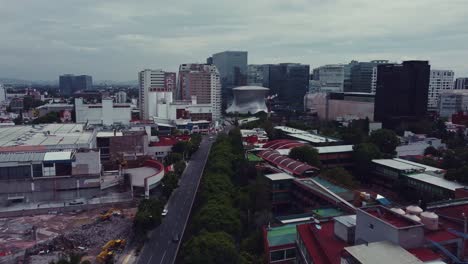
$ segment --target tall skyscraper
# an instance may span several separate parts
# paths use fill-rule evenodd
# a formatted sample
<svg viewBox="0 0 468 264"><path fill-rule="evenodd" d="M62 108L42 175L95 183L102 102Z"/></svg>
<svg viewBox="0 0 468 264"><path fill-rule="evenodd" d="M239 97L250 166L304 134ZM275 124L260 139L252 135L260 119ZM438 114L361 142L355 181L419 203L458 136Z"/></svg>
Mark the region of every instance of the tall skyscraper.
<svg viewBox="0 0 468 264"><path fill-rule="evenodd" d="M457 78L455 82L455 87L453 88L459 90L462 89L468 89L468 78Z"/></svg>
<svg viewBox="0 0 468 264"><path fill-rule="evenodd" d="M198 104L211 104L212 110L212 119L217 121L221 116L221 87L220 76L217 68L215 65L201 64L182 64L179 68L179 75L177 93L177 98L183 100L191 100L192 96L196 96Z"/></svg>
<svg viewBox="0 0 468 264"><path fill-rule="evenodd" d="M375 100L374 121L383 122L383 126L387 128L395 128L403 121L415 121L425 116L427 111L429 81L430 73L430 66L428 61L405 61L401 64L384 64L378 66L377 85Z"/></svg>
<svg viewBox="0 0 468 264"><path fill-rule="evenodd" d="M61 75L59 78L59 87L61 94L68 96L69 96L74 92L73 89L73 83L74 75L68 74L64 75Z"/></svg>
<svg viewBox="0 0 468 264"><path fill-rule="evenodd" d="M248 53L245 51L224 51L213 55L210 61L216 66L219 72L221 78L222 94L223 104L226 105L232 98L232 91L231 89L238 86L242 86L247 84L247 63Z"/></svg>
<svg viewBox="0 0 468 264"><path fill-rule="evenodd" d="M145 69L139 73L139 96L140 118L144 120L149 120L153 116L157 116L157 111L156 102L163 100L172 101L176 83L176 73L170 72L166 72L159 69L157 70Z"/></svg>
<svg viewBox="0 0 468 264"><path fill-rule="evenodd" d="M447 90L452 90L454 87L454 72L450 70L431 70L430 75L429 85L428 100L428 109L432 110L436 110L438 107L439 98L442 91Z"/></svg>
<svg viewBox="0 0 468 264"><path fill-rule="evenodd" d="M263 86L265 74L264 73L267 69L268 71L268 66L266 65L256 65L250 64L249 66L248 64L247 77L247 84L250 86Z"/></svg>
<svg viewBox="0 0 468 264"><path fill-rule="evenodd" d="M0 103L3 103L6 99L6 91L2 84L0 84Z"/></svg>
<svg viewBox="0 0 468 264"><path fill-rule="evenodd" d="M331 65L325 65L320 67L313 70L314 79L320 82L320 91L325 92L343 92L345 85L345 64L333 64Z"/></svg>
<svg viewBox="0 0 468 264"><path fill-rule="evenodd" d="M72 74L64 74L66 75L61 75L59 78L59 86L60 92L64 95L69 96L73 94L75 92L81 90L91 90L92 88L92 77L88 75L82 75L76 76Z"/></svg>
<svg viewBox="0 0 468 264"><path fill-rule="evenodd" d="M350 66L350 83L349 87L345 87L345 92L353 92L372 93L373 81L374 79L376 85L377 71L376 65L389 63L387 60L375 60L370 62L356 62Z"/></svg>
<svg viewBox="0 0 468 264"><path fill-rule="evenodd" d="M307 65L296 63L282 63L280 64L275 64L265 65L264 78L263 82L265 87L270 88L270 94L275 94L278 95L276 99L284 108L302 110L303 108L303 99L309 88L310 67Z"/></svg>
<svg viewBox="0 0 468 264"><path fill-rule="evenodd" d="M91 90L93 89L92 82L92 77L88 75L78 75L80 76L75 76L74 83L74 89L77 90Z"/></svg>

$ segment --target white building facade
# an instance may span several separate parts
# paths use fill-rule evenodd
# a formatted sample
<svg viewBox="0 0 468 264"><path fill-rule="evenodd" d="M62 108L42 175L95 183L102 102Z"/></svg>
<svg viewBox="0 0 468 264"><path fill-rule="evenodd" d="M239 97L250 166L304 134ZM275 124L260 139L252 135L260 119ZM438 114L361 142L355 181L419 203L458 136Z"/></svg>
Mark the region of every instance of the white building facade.
<svg viewBox="0 0 468 264"><path fill-rule="evenodd" d="M468 111L468 90L453 90L449 91L442 91L440 94L440 99L438 105L438 112L441 117L451 117L451 115L461 111Z"/></svg>
<svg viewBox="0 0 468 264"><path fill-rule="evenodd" d="M441 91L452 90L454 87L454 72L450 70L431 70L430 75L429 87L428 98L428 109L433 109L431 110L437 109L440 95Z"/></svg>
<svg viewBox="0 0 468 264"><path fill-rule="evenodd" d="M125 124L129 124L131 117L131 112L132 108L130 104L114 104L112 98L103 99L101 104L85 104L82 98L75 98L75 104L76 122L79 123L97 124L106 125L111 125L116 123Z"/></svg>
<svg viewBox="0 0 468 264"><path fill-rule="evenodd" d="M172 93L174 90L176 82L176 74L164 71L159 69L157 70L145 69L139 73L139 103L141 119L148 120L154 115L156 110L154 106L157 95L156 93L163 92Z"/></svg>
<svg viewBox="0 0 468 264"><path fill-rule="evenodd" d="M120 91L115 94L116 102L119 103L126 103L127 101L127 93L123 91Z"/></svg>
<svg viewBox="0 0 468 264"><path fill-rule="evenodd" d="M345 65L339 64L334 64L332 65L325 65L318 68L320 87L321 92L344 92L345 72Z"/></svg>

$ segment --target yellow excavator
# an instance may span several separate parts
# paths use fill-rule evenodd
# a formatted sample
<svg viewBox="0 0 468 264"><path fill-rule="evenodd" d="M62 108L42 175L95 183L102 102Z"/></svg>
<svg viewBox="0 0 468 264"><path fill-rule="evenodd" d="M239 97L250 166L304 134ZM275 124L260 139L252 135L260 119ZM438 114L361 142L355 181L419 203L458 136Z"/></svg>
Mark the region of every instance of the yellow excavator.
<svg viewBox="0 0 468 264"><path fill-rule="evenodd" d="M110 219L111 216L113 215L117 215L122 213L122 211L118 209L114 208L110 208L112 209L109 209L106 213L102 214L99 215L99 219L103 221Z"/></svg>
<svg viewBox="0 0 468 264"><path fill-rule="evenodd" d="M117 250L122 250L125 246L126 240L124 239L118 239L114 240L111 240L106 243L102 248L102 250L98 256L97 257L97 262L102 264L107 263L112 263L112 260L115 254L116 249Z"/></svg>

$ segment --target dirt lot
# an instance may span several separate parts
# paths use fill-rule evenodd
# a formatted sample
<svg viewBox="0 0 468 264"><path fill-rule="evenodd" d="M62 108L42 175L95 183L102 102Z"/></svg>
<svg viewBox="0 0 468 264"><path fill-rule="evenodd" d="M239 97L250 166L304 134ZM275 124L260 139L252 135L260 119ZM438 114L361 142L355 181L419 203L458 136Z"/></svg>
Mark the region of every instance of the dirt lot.
<svg viewBox="0 0 468 264"><path fill-rule="evenodd" d="M59 253L66 253L70 251L78 251L87 255L86 259L94 260L96 255L101 251L101 247L111 239L127 239L131 236L132 220L136 210L135 208L127 209L120 209L122 215L114 215L106 220L100 220L99 215L111 207L106 208L96 209L84 212L55 215L54 214L0 219L0 256L5 255L7 256L28 249L28 255L36 255L28 258L30 263L49 263L51 258L57 258ZM42 253L49 251L49 254Z"/></svg>

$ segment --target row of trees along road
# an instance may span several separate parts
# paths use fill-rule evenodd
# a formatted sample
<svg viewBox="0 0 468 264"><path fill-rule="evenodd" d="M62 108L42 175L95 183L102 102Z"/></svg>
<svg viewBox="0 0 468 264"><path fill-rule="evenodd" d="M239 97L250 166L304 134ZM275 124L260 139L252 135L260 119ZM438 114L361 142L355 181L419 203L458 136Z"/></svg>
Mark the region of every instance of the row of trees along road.
<svg viewBox="0 0 468 264"><path fill-rule="evenodd" d="M190 141L180 141L173 146L172 151L165 159L163 163L166 166L173 165L173 171L166 173L162 180L162 197L159 199L154 198L142 200L139 204L137 212L134 221L134 228L135 236L138 242L142 242L146 240L148 232L161 224L162 219L161 215L165 204L174 190L178 187L179 180L186 166L185 160L190 158L193 153L198 150L201 142L201 135L195 134L191 136Z"/></svg>
<svg viewBox="0 0 468 264"><path fill-rule="evenodd" d="M209 162L205 170L191 221L185 235L188 239L183 244L180 259L181 263L202 263L206 264L217 263L263 263L263 245L260 227L269 221L269 206L266 186L257 177L255 168L249 167L244 158L240 133L239 129L234 129L227 135L220 135L212 147L209 157Z"/></svg>

